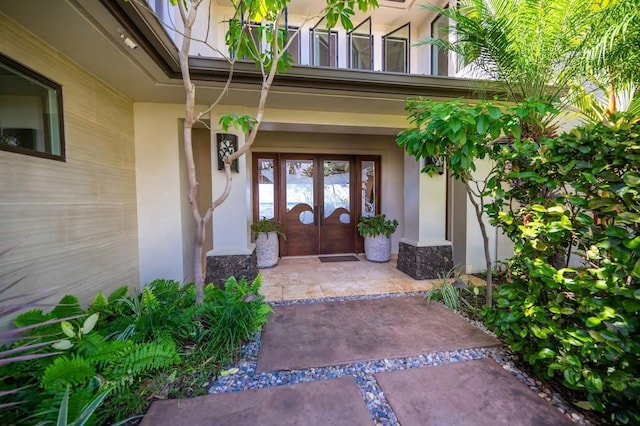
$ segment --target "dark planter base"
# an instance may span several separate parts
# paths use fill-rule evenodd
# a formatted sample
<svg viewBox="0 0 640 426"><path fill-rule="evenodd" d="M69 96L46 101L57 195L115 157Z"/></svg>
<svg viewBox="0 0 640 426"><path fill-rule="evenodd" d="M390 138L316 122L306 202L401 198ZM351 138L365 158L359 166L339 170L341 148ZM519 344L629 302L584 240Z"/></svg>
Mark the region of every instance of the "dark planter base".
<svg viewBox="0 0 640 426"><path fill-rule="evenodd" d="M258 271L256 253L255 249L248 255L221 255L207 256L206 269L206 283L213 283L219 287L223 287L224 283L230 276L234 276L238 281L244 277L250 282L254 280L258 275Z"/></svg>
<svg viewBox="0 0 640 426"><path fill-rule="evenodd" d="M439 274L444 274L453 267L452 254L452 248L450 245L432 246L417 246L404 242L400 242L397 265L397 269L409 275L415 279L435 279L439 278Z"/></svg>

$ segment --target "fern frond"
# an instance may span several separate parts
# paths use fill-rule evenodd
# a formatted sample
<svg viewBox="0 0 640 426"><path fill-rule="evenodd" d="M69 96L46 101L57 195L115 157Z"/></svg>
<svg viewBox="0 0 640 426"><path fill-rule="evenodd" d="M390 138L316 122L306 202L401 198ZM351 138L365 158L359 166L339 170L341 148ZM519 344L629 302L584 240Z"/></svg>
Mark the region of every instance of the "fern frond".
<svg viewBox="0 0 640 426"><path fill-rule="evenodd" d="M102 291L100 291L94 298L92 302L89 306L88 308L89 312L102 312L102 311L109 303L106 297Z"/></svg>
<svg viewBox="0 0 640 426"><path fill-rule="evenodd" d="M165 341L157 343L155 342L135 345L125 351L121 352L121 357L117 359L117 363L112 364L112 368L109 372L110 378L115 379L122 377L135 377L141 374L168 367L179 361L179 356L173 341Z"/></svg>
<svg viewBox="0 0 640 426"><path fill-rule="evenodd" d="M13 321L14 325L17 327L23 327L38 324L54 318L49 314L44 314L41 309L34 309L25 312L17 316Z"/></svg>
<svg viewBox="0 0 640 426"><path fill-rule="evenodd" d="M124 286L118 288L111 293L108 298L108 302L109 304L114 303L120 299L124 298L127 296L128 292L128 287Z"/></svg>
<svg viewBox="0 0 640 426"><path fill-rule="evenodd" d="M63 388L66 386L76 386L86 384L95 374L95 370L89 361L83 358L76 356L70 358L66 356L56 358L46 369L42 381L43 387L47 390L55 390Z"/></svg>
<svg viewBox="0 0 640 426"><path fill-rule="evenodd" d="M85 314L84 310L81 307L78 300L75 296L69 295L65 295L60 301L56 307L51 311L50 315L54 318L61 319Z"/></svg>
<svg viewBox="0 0 640 426"><path fill-rule="evenodd" d="M155 309L160 305L154 293L149 287L145 287L142 293L142 303L143 309L148 310L153 310Z"/></svg>

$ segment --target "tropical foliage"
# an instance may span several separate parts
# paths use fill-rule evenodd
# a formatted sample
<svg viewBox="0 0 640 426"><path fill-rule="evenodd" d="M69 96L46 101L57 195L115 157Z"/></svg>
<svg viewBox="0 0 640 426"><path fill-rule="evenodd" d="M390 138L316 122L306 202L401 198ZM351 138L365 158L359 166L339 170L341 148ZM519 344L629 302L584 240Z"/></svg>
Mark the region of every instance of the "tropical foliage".
<svg viewBox="0 0 640 426"><path fill-rule="evenodd" d="M504 89L510 101L522 101L530 97L549 100L557 98L572 76L561 72L577 58L577 53L587 41L592 2L581 0L462 0L457 7L444 8L431 5L423 6L450 19L451 41L438 38L427 38L421 42L455 52L463 62L471 67L477 76L496 80Z"/></svg>
<svg viewBox="0 0 640 426"><path fill-rule="evenodd" d="M487 276L486 303L492 305L492 264L488 234L484 220L485 214L485 206L494 190L497 181L491 177L497 172L495 167L491 168L487 176L479 176L475 173L477 162L485 159L489 160L502 151L511 140L519 141L523 136L539 138L545 133L544 117L555 111L550 105L531 99L507 108L488 101L472 104L463 103L458 100L442 102L419 98L406 100L411 127L398 134L397 142L408 154L417 158L436 157L442 158L450 175L464 183L468 198L474 208L483 239L483 243ZM436 170L426 167L425 171L433 174Z"/></svg>
<svg viewBox="0 0 640 426"><path fill-rule="evenodd" d="M515 256L509 260L510 280L499 287L496 308L486 311L486 322L531 364L541 378L558 380L584 398L583 406L606 413L609 420L620 424L637 424L640 420L640 378L639 374L640 332L640 167L640 121L617 117L614 123L589 125L538 143L529 140L515 144L498 163L498 179L508 184L500 188L489 213L515 243ZM570 267L569 256L580 257L580 267ZM554 261L557 253L564 253L562 265ZM548 189L546 196L539 196L541 187Z"/></svg>
<svg viewBox="0 0 640 426"><path fill-rule="evenodd" d="M33 356L0 368L0 376L4 378L1 391L12 390L0 396L0 403L7 404L2 412L2 424L31 424L76 419L80 423L87 420L103 423L118 421L143 412L154 397L183 397L205 392L202 384L215 376L223 366L237 356L240 345L266 322L270 308L259 294L260 280L249 283L230 278L222 289L209 284L205 289L205 302L195 306L195 290L193 284L183 286L174 281L158 280L151 283L138 295L129 297L125 286L107 297L100 292L85 311L74 296L65 296L51 312L45 314L41 309L30 310L18 316L13 323L20 329L29 328L25 338L15 343L12 347L20 347L27 341L39 345L32 350Z"/></svg>

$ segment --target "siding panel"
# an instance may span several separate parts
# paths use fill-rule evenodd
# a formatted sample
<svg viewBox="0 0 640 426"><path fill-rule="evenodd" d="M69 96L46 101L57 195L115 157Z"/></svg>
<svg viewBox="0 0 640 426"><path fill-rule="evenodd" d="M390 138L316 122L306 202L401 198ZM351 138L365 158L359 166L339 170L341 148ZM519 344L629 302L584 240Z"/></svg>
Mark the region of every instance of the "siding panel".
<svg viewBox="0 0 640 426"><path fill-rule="evenodd" d="M60 162L13 153L0 151L0 250L12 248L10 252L0 258L0 281L7 282L11 277L26 276L14 294L41 288L58 287L56 299L67 293L77 294L85 304L101 289L107 293L122 285L139 287L138 243L132 101L99 80L14 22L0 12L0 52L55 81L63 86L64 120L67 162Z"/></svg>

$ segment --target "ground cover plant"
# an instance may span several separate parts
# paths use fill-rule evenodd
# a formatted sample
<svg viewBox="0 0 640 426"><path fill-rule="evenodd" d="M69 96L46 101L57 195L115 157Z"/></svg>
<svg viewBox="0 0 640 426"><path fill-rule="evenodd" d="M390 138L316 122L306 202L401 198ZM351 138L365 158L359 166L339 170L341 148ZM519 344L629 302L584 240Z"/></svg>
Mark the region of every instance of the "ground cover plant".
<svg viewBox="0 0 640 426"><path fill-rule="evenodd" d="M224 365L235 359L242 344L266 322L270 308L259 293L260 278L251 283L230 277L223 288L207 285L204 290L205 298L201 305L195 305L195 290L193 284L182 285L176 281L157 280L147 285L139 295L127 296L127 287L120 288L107 297L100 292L87 308L82 308L74 296L66 295L54 309L46 313L40 309L30 310L18 316L14 322L17 327L30 327L25 338L11 345L18 347L26 342L40 344L31 351L32 355L48 354L43 358L31 358L9 365L0 366L0 377L4 378L1 391L18 390L9 394L0 394L0 404L16 404L2 407L1 420L2 424L34 424L59 421L64 413L64 424L75 419L83 419L95 424L108 424L142 414L154 399L186 397L206 393L206 383L219 374Z"/></svg>

